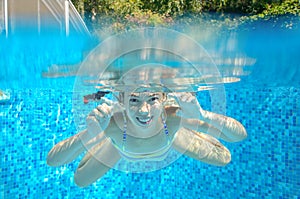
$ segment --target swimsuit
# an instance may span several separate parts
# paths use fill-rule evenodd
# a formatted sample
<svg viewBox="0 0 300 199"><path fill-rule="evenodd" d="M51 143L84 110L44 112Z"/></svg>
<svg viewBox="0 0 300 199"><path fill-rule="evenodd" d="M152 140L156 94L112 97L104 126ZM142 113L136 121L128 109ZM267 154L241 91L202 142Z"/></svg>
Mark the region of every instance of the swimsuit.
<svg viewBox="0 0 300 199"><path fill-rule="evenodd" d="M147 160L152 161L161 161L163 160L167 157L168 153L169 152L172 145L170 144L173 142L171 142L167 145L155 151L147 153L138 153L127 151L123 148L119 147L112 139L112 144L117 148L121 157L129 161L143 161Z"/></svg>

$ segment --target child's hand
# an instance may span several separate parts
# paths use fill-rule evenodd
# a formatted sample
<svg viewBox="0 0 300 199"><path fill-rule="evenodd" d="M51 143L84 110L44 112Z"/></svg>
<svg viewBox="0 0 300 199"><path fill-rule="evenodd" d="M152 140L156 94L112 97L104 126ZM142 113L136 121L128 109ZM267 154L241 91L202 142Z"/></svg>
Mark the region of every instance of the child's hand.
<svg viewBox="0 0 300 199"><path fill-rule="evenodd" d="M177 114L182 117L188 119L202 119L203 117L203 110L200 105L197 99L192 93L188 92L180 92L176 93L172 93L168 94L168 97L174 98L179 105L180 107L180 109Z"/></svg>
<svg viewBox="0 0 300 199"><path fill-rule="evenodd" d="M104 97L102 97L100 101L101 104L97 106L94 110L91 111L86 120L87 124L87 129L89 133L92 137L96 136L107 128L109 124L110 120L114 113L122 110L123 109L119 103L108 99Z"/></svg>

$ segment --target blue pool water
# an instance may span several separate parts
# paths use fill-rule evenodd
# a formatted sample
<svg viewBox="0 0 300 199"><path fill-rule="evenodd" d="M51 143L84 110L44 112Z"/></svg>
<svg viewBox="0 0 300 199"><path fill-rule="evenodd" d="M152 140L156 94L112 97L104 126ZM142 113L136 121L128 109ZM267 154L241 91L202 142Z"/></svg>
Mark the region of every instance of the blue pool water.
<svg viewBox="0 0 300 199"><path fill-rule="evenodd" d="M1 161L0 187L1 197L6 199L15 198L300 198L299 165L300 105L300 61L299 57L300 43L300 27L299 18L293 19L280 18L278 23L267 21L249 23L236 30L223 28L221 32L213 31L210 27L176 28L196 39L211 54L219 67L226 67L226 59L235 67L242 81L225 85L226 97L226 114L240 121L247 129L248 137L245 141L237 143L224 143L232 153L232 162L225 167L217 167L205 164L183 156L169 166L157 171L146 173L127 173L112 169L100 180L86 188L78 188L73 182L73 174L79 162L80 158L70 164L55 168L46 165L46 157L49 150L58 142L75 134L76 129L72 112L72 99L75 77L44 78L42 74L52 65L77 65L98 42L81 38L66 38L46 36L42 37L17 36L8 38L1 37L0 54L0 89L10 93L11 99L9 103L0 103ZM200 104L206 109L210 109L210 94L205 91L197 94ZM200 34L209 33L210 37L200 38ZM218 57L224 58L218 63ZM290 28L287 24L293 24Z"/></svg>

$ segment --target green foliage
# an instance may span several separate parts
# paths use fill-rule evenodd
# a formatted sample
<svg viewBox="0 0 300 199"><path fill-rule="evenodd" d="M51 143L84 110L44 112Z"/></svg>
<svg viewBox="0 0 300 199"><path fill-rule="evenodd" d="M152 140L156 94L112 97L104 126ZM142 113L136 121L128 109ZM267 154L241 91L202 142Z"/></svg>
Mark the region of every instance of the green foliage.
<svg viewBox="0 0 300 199"><path fill-rule="evenodd" d="M152 26L163 25L167 23L171 23L173 21L172 18L164 14L155 13L150 10L145 10L147 11L140 11L134 12L125 16L125 18L127 21L128 22L127 25L132 26Z"/></svg>
<svg viewBox="0 0 300 199"><path fill-rule="evenodd" d="M274 4L267 5L266 9L261 13L264 15L287 15L285 14L299 15L300 17L300 4L299 0L287 0L279 4L278 3Z"/></svg>
<svg viewBox="0 0 300 199"><path fill-rule="evenodd" d="M204 10L211 11L225 12L236 13L241 13L256 14L261 12L265 9L265 5L273 3L282 2L278 0L210 0L212 1L207 0L203 2L203 6Z"/></svg>
<svg viewBox="0 0 300 199"><path fill-rule="evenodd" d="M118 31L126 29L129 27L148 26L160 26L173 23L175 19L177 20L187 15L194 16L198 16L204 12L235 13L246 14L246 16L242 17L238 20L228 20L234 22L236 25L236 21L255 20L261 18L266 18L273 16L290 14L300 16L300 5L299 0L72 0L75 6L86 19L91 19L93 25L102 26L110 25L111 30Z"/></svg>
<svg viewBox="0 0 300 199"><path fill-rule="evenodd" d="M102 14L107 14L117 16L125 16L134 12L146 12L149 10L154 13L158 13L164 15L176 16L181 15L187 12L201 12L202 8L201 1L197 0L72 0L72 1L77 9L80 5L84 4L84 8L87 13Z"/></svg>
<svg viewBox="0 0 300 199"><path fill-rule="evenodd" d="M113 14L119 16L125 16L141 9L143 5L143 2L140 0L114 0L109 2L109 6L108 6L111 11L113 11Z"/></svg>
<svg viewBox="0 0 300 199"><path fill-rule="evenodd" d="M193 12L198 13L202 11L201 1L197 0L143 0L144 5L143 9L151 10L151 11L162 14L169 15L174 17L176 16L180 16L186 13L187 12Z"/></svg>
<svg viewBox="0 0 300 199"><path fill-rule="evenodd" d="M276 16L289 15L300 16L300 2L297 0L286 0L280 3L267 4L265 5L265 9L261 12L260 13L253 15L240 17L242 21L263 19L267 20L271 18Z"/></svg>
<svg viewBox="0 0 300 199"><path fill-rule="evenodd" d="M187 13L196 13L198 14L204 11L216 11L220 12L243 13L257 14L265 12L272 13L272 14L299 13L299 0L72 0L75 6L80 9L84 8L85 12L89 15L94 15L103 14L120 17L124 17L135 12L147 13L149 9L153 13L158 13L162 15L174 17L183 15Z"/></svg>

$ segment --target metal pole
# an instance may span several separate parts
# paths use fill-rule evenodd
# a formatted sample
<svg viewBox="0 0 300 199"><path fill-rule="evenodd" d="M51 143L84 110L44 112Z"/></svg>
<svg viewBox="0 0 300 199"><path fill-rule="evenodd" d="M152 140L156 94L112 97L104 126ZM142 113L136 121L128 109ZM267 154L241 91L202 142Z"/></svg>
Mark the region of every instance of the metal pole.
<svg viewBox="0 0 300 199"><path fill-rule="evenodd" d="M37 7L38 6L37 23L38 21L38 34L40 34L41 28L41 20L40 11L41 13L40 8L40 0L38 0L37 4L38 3Z"/></svg>
<svg viewBox="0 0 300 199"><path fill-rule="evenodd" d="M8 4L7 0L4 0L4 19L5 27L6 37L8 37Z"/></svg>
<svg viewBox="0 0 300 199"><path fill-rule="evenodd" d="M67 0L65 0L65 25L66 31L65 29L66 33L66 36L69 36L69 1Z"/></svg>

